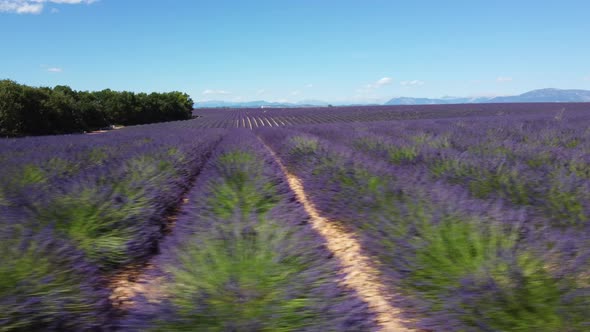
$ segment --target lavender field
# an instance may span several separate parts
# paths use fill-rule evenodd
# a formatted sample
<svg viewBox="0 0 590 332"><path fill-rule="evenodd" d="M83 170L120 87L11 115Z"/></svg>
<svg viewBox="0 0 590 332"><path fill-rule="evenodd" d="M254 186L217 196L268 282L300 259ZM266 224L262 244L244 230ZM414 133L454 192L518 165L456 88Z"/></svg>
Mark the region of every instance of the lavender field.
<svg viewBox="0 0 590 332"><path fill-rule="evenodd" d="M196 109L192 120L136 126L94 135L69 135L0 139L0 331L590 331L590 104L513 104L297 108L289 109Z"/></svg>

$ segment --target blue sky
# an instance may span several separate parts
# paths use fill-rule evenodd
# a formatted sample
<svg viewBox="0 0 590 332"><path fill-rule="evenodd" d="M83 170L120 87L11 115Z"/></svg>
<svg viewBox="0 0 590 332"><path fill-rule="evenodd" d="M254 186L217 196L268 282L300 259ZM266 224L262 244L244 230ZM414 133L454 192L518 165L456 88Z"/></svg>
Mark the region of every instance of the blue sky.
<svg viewBox="0 0 590 332"><path fill-rule="evenodd" d="M150 92L177 90L188 92L195 100L246 100L293 101L317 99L333 102L343 101L364 102L384 101L397 96L429 97L499 95L516 94L543 87L590 89L590 1L473 0L469 1L323 0L213 0L209 1L189 0L148 1L144 0L0 0L0 77L35 86L65 84L80 90L112 89Z"/></svg>

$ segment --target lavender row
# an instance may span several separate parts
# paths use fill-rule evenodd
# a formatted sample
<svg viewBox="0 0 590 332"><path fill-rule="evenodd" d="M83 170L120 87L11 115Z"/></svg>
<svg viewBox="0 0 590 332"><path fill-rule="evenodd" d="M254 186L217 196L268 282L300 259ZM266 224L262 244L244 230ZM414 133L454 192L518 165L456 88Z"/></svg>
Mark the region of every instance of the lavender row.
<svg viewBox="0 0 590 332"><path fill-rule="evenodd" d="M46 144L47 154L34 148L30 151L36 155L34 161L26 161L26 157L14 158L21 163L12 163L4 169L3 178L9 184L4 186L3 205L8 209L24 210L23 217L19 222L35 229L52 226L85 252L91 260L106 268L128 262L149 252L160 232L162 214L180 199L180 194L187 189L187 180L198 171L222 133L212 131L194 138L195 131L188 130L181 134L177 131L172 133L161 131L145 131L141 133L113 133L103 145L91 145L91 153L100 148L100 156L89 162L84 160L88 147L78 142L68 145L60 153L55 153L59 147ZM82 162L87 166L72 174L64 171L73 169ZM29 143L24 140L18 144L25 145ZM57 163L56 154L62 158Z"/></svg>
<svg viewBox="0 0 590 332"><path fill-rule="evenodd" d="M352 293L341 288L338 284L342 277L336 272L339 268L326 248L323 241L307 223L308 216L296 201L276 163L251 132L235 130L224 140L199 178L177 223L173 236L166 239L155 265L162 267L152 277L155 282L147 287L150 291L138 299L138 304L123 325L125 329L141 331L159 330L248 331L272 330L299 331L370 331L376 328L366 306ZM154 287L163 295L157 299L150 299L150 293L154 293Z"/></svg>
<svg viewBox="0 0 590 332"><path fill-rule="evenodd" d="M305 189L316 206L327 216L353 230L360 236L365 249L380 261L380 268L385 278L390 280L391 292L400 292L406 296L399 304L418 327L438 331L461 330L473 331L512 330L528 331L585 330L588 326L588 286L585 272L590 266L590 237L578 232L540 227L527 227L534 215L505 206L501 201L474 199L464 188L433 181L425 169L395 166L309 134L267 129L259 132L265 141L276 150L292 172L302 178Z"/></svg>
<svg viewBox="0 0 590 332"><path fill-rule="evenodd" d="M146 126L98 136L83 136L79 135L3 140L0 144L3 153L0 198L0 234L7 235L7 241L1 241L6 253L0 263L0 324L2 331L37 330L64 330L109 329L112 313L104 280L108 272L154 252L165 225L164 215L180 201L182 193L188 190L189 180L195 176L225 132L216 130L198 131L177 123L164 126Z"/></svg>
<svg viewBox="0 0 590 332"><path fill-rule="evenodd" d="M491 124L482 120L438 121L421 121L401 123L382 123L365 126L326 126L304 127L301 130L334 140L379 159L395 164L416 168L425 167L433 178L465 185L474 196L482 198L493 197L505 199L517 205L532 206L557 226L577 226L586 227L590 212L590 132L583 124L589 118L562 119L558 121L553 118L527 118Z"/></svg>
<svg viewBox="0 0 590 332"><path fill-rule="evenodd" d="M32 231L20 225L11 225L1 224L0 229L0 249L2 256L0 263L0 331L58 331L109 330L111 326L112 313L107 290L102 286L98 268L86 260L83 253L57 235L53 229L47 228L37 231Z"/></svg>
<svg viewBox="0 0 590 332"><path fill-rule="evenodd" d="M424 119L446 119L463 117L484 118L491 122L508 120L517 117L527 117L539 115L552 117L575 116L585 115L590 107L588 103L515 103L511 104L473 104L451 105L407 105L385 106L360 106L326 107L284 108L277 107L225 109L227 108L197 109L192 114L199 117L192 122L194 126L202 128L248 128L293 126L334 123L366 123L380 121Z"/></svg>

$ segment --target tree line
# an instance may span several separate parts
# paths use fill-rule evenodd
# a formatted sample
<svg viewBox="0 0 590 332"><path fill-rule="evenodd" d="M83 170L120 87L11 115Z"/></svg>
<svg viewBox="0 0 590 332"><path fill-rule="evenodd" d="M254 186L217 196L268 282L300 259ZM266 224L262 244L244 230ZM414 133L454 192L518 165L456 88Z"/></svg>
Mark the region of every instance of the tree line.
<svg viewBox="0 0 590 332"><path fill-rule="evenodd" d="M93 92L85 91L76 91L67 86L60 85L53 88L47 87L33 87L16 83L10 80L0 80L0 136L13 136L59 134L79 132L94 130L114 125L133 125L167 121L191 119L193 107L193 100L185 93L175 91L164 93L136 93L125 91L120 92L108 89Z"/></svg>

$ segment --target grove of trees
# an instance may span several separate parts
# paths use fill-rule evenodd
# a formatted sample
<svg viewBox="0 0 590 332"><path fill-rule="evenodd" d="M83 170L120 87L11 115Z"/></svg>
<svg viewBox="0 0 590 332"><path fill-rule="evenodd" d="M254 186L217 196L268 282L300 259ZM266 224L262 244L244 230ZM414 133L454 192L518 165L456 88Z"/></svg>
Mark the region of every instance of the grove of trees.
<svg viewBox="0 0 590 332"><path fill-rule="evenodd" d="M10 80L0 80L0 137L13 136L59 134L79 132L93 130L113 125L132 125L168 121L191 119L194 101L185 93L179 92L155 93L135 93L126 91L120 92L108 89L94 92L74 90L67 86L60 85L53 88L45 87L32 87L20 84Z"/></svg>

